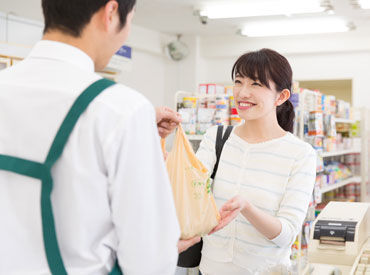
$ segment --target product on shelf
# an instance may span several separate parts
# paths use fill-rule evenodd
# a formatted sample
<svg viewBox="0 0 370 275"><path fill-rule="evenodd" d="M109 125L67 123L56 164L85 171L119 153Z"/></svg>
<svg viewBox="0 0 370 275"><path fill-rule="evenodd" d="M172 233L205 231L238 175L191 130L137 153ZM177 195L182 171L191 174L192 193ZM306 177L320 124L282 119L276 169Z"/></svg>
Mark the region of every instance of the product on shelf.
<svg viewBox="0 0 370 275"><path fill-rule="evenodd" d="M350 169L342 163L329 161L325 163L325 167L324 169L328 179L327 178L327 183L330 184L338 183L339 181L343 180L352 176L352 173Z"/></svg>
<svg viewBox="0 0 370 275"><path fill-rule="evenodd" d="M351 170L354 175L359 176L361 173L361 157L360 153L356 153L354 154L348 154L344 156L344 162L349 169Z"/></svg>
<svg viewBox="0 0 370 275"><path fill-rule="evenodd" d="M196 108L197 106L197 97L184 97L183 100L183 106L186 108Z"/></svg>
<svg viewBox="0 0 370 275"><path fill-rule="evenodd" d="M322 111L312 111L309 113L308 130L308 135L311 136L322 136L324 135L323 126L323 115Z"/></svg>
<svg viewBox="0 0 370 275"><path fill-rule="evenodd" d="M214 125L238 125L241 121L241 120L237 113L234 101L232 96L225 94L225 90L223 86L223 93L220 92L221 85L211 84L199 84L199 91L203 94L185 96L182 98L182 102L177 102L177 109L182 117L182 122L185 133L189 135L203 135L206 131L206 130ZM219 89L219 94L213 94L214 89ZM210 90L212 94L209 94Z"/></svg>
<svg viewBox="0 0 370 275"><path fill-rule="evenodd" d="M192 135L196 134L196 109L194 108L180 108L178 111L182 118L182 125L184 130L186 134Z"/></svg>
<svg viewBox="0 0 370 275"><path fill-rule="evenodd" d="M322 109L325 113L333 115L335 115L336 111L336 100L335 96L329 95L322 95Z"/></svg>
<svg viewBox="0 0 370 275"><path fill-rule="evenodd" d="M207 108L207 97L200 97L198 100L198 104L199 108Z"/></svg>
<svg viewBox="0 0 370 275"><path fill-rule="evenodd" d="M229 95L230 96L234 95L233 94L233 86L225 86L225 94Z"/></svg>
<svg viewBox="0 0 370 275"><path fill-rule="evenodd" d="M198 87L199 91L198 89L199 94L201 94L206 95L207 93L207 88L208 88L207 84L199 84L199 89Z"/></svg>
<svg viewBox="0 0 370 275"><path fill-rule="evenodd" d="M205 95L205 94L210 95L226 94L225 93L225 88L223 85L215 84L200 84L199 87L199 93Z"/></svg>
<svg viewBox="0 0 370 275"><path fill-rule="evenodd" d="M201 135L205 134L208 129L214 125L211 123L197 123L196 128L196 134Z"/></svg>
<svg viewBox="0 0 370 275"><path fill-rule="evenodd" d="M331 191L322 194L321 200L318 200L317 203L316 209L320 211L320 210L324 208L329 201L336 201L355 202L359 202L361 196L360 183L349 183L349 184Z"/></svg>
<svg viewBox="0 0 370 275"><path fill-rule="evenodd" d="M338 118L342 118L349 119L351 116L351 112L350 103L346 102L342 100L337 100L336 103L336 115Z"/></svg>
<svg viewBox="0 0 370 275"><path fill-rule="evenodd" d="M216 96L216 108L219 109L227 109L228 111L229 107L229 97L225 95L218 95L220 96Z"/></svg>
<svg viewBox="0 0 370 275"><path fill-rule="evenodd" d="M229 110L227 109L216 109L216 110L214 118L214 124L217 125L229 125Z"/></svg>
<svg viewBox="0 0 370 275"><path fill-rule="evenodd" d="M197 123L196 130L196 134L201 135L205 133L208 128L212 127L213 124L212 124L214 117L215 113L215 109L201 108L198 109Z"/></svg>
<svg viewBox="0 0 370 275"><path fill-rule="evenodd" d="M325 138L318 136L308 136L306 139L306 141L312 145L314 149L319 150L317 151L322 151L323 149L323 139Z"/></svg>
<svg viewBox="0 0 370 275"><path fill-rule="evenodd" d="M241 123L241 119L238 114L236 108L232 108L231 110L230 119L230 125L235 126L240 124Z"/></svg>
<svg viewBox="0 0 370 275"><path fill-rule="evenodd" d="M297 93L292 93L290 99L289 99L295 109L299 104L299 94Z"/></svg>
<svg viewBox="0 0 370 275"><path fill-rule="evenodd" d="M216 97L212 96L213 97L208 97L207 100L207 108L214 109L216 109Z"/></svg>
<svg viewBox="0 0 370 275"><path fill-rule="evenodd" d="M324 162L322 157L321 154L317 154L316 165L316 169L317 173L323 172L324 170Z"/></svg>
<svg viewBox="0 0 370 275"><path fill-rule="evenodd" d="M190 124L188 123L195 124L196 122L196 109L194 108L180 108L179 110L178 108L178 113L181 115L182 119L182 123L185 124Z"/></svg>
<svg viewBox="0 0 370 275"><path fill-rule="evenodd" d="M184 131L187 135L195 135L196 133L196 124L182 124Z"/></svg>
<svg viewBox="0 0 370 275"><path fill-rule="evenodd" d="M360 121L356 121L355 123L351 124L351 128L350 132L352 137L359 137L360 135Z"/></svg>
<svg viewBox="0 0 370 275"><path fill-rule="evenodd" d="M324 138L323 141L323 145L324 151L328 152L332 152L337 150L337 146L336 146L337 144L336 137L331 137L327 138Z"/></svg>
<svg viewBox="0 0 370 275"><path fill-rule="evenodd" d="M336 124L334 115L330 114L325 114L324 112L323 122L324 120L324 133L326 137L336 137L337 133L336 128Z"/></svg>

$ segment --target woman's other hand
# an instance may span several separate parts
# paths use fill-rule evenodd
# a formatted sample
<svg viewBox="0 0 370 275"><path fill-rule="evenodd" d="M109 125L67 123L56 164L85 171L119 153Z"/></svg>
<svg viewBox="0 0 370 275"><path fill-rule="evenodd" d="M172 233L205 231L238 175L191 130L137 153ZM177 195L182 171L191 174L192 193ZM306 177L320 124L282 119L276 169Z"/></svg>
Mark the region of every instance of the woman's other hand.
<svg viewBox="0 0 370 275"><path fill-rule="evenodd" d="M249 203L244 199L240 196L239 195L234 197L228 201L221 207L220 212L221 219L219 223L209 234L209 235L215 233L215 232L220 230L230 223L231 221L235 219L240 212L248 207Z"/></svg>

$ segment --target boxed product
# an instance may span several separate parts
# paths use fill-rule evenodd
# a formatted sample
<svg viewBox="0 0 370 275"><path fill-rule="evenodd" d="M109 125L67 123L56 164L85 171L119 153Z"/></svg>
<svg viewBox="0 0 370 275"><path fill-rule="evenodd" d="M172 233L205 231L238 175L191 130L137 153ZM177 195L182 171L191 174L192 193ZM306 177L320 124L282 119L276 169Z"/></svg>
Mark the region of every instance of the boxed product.
<svg viewBox="0 0 370 275"><path fill-rule="evenodd" d="M207 108L214 109L216 109L216 97L210 96L212 97L207 97Z"/></svg>
<svg viewBox="0 0 370 275"><path fill-rule="evenodd" d="M215 109L201 108L198 109L198 114L197 121L200 123L212 123L212 122L214 118L215 113Z"/></svg>
<svg viewBox="0 0 370 275"><path fill-rule="evenodd" d="M230 96L234 95L233 94L233 86L225 86L225 94L229 95Z"/></svg>
<svg viewBox="0 0 370 275"><path fill-rule="evenodd" d="M184 131L187 135L195 135L196 133L196 124L195 122L193 123L182 123L182 127Z"/></svg>
<svg viewBox="0 0 370 275"><path fill-rule="evenodd" d="M184 123L190 123L195 124L196 120L196 109L192 108L180 108L178 111L178 112L181 116L183 124Z"/></svg>
<svg viewBox="0 0 370 275"><path fill-rule="evenodd" d="M227 109L217 109L215 113L214 120L214 124L217 125L229 125L229 110Z"/></svg>
<svg viewBox="0 0 370 275"><path fill-rule="evenodd" d="M222 96L216 96L216 108L219 109L228 109L229 107L229 97L224 95L220 95Z"/></svg>
<svg viewBox="0 0 370 275"><path fill-rule="evenodd" d="M207 84L199 84L199 89L198 87L199 93L199 94L206 95L207 93Z"/></svg>
<svg viewBox="0 0 370 275"><path fill-rule="evenodd" d="M323 115L322 111L312 111L309 113L308 130L308 135L311 136L322 136L324 135L323 126Z"/></svg>
<svg viewBox="0 0 370 275"><path fill-rule="evenodd" d="M215 84L207 84L207 93L208 95L212 95L225 94L225 89L223 85Z"/></svg>
<svg viewBox="0 0 370 275"><path fill-rule="evenodd" d="M190 97L184 97L183 100L183 106L186 108L196 108L197 106L197 97L193 96L188 96Z"/></svg>
<svg viewBox="0 0 370 275"><path fill-rule="evenodd" d="M201 135L205 134L208 129L214 125L211 123L197 123L196 134Z"/></svg>

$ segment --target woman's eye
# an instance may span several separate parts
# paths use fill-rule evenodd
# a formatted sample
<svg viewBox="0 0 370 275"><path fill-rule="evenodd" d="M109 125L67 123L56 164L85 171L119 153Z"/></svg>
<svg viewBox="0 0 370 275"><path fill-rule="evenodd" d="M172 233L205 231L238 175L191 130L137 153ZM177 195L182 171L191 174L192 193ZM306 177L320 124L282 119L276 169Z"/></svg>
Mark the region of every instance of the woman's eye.
<svg viewBox="0 0 370 275"><path fill-rule="evenodd" d="M260 83L256 82L252 83L253 86L258 86L262 87L262 85Z"/></svg>
<svg viewBox="0 0 370 275"><path fill-rule="evenodd" d="M239 80L235 80L235 82L233 83L237 84L241 84L241 81Z"/></svg>

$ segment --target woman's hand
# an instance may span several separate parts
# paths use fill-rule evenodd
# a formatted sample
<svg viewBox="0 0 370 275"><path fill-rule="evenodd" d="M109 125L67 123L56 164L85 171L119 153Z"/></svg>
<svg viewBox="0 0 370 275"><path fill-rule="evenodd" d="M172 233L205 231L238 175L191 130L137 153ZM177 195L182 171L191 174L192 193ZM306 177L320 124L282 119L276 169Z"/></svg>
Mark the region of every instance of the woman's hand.
<svg viewBox="0 0 370 275"><path fill-rule="evenodd" d="M250 205L249 202L238 195L234 197L228 201L221 207L220 212L221 219L219 223L209 234L209 235L215 233L215 232L220 230L230 223L231 221L235 219L238 214L245 209Z"/></svg>
<svg viewBox="0 0 370 275"><path fill-rule="evenodd" d="M185 251L192 246L199 242L200 242L201 238L198 236L193 238L185 240L179 240L178 243L178 253L184 252Z"/></svg>

